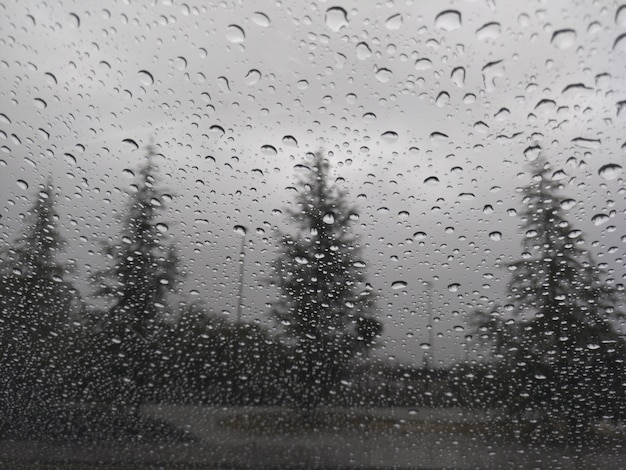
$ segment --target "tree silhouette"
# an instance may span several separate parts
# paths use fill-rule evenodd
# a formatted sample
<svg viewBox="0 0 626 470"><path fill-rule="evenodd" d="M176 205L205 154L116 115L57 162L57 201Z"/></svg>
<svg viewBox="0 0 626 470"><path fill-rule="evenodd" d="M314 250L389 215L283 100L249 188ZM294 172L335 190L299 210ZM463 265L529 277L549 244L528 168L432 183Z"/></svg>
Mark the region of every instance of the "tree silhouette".
<svg viewBox="0 0 626 470"><path fill-rule="evenodd" d="M292 233L281 233L280 253L275 262L276 283L280 292L279 300L273 305L272 315L280 326L290 348L291 374L290 392L295 404L305 411L310 411L325 401L347 371L348 366L354 358L373 346L375 335L381 332L381 324L371 316L374 304L373 296L366 286L360 250L355 237L350 231L350 224L356 216L356 210L349 206L343 193L330 185L329 162L320 152L309 156L306 176L299 183L295 208L287 210L294 227Z"/></svg>
<svg viewBox="0 0 626 470"><path fill-rule="evenodd" d="M604 280L581 236L566 217L559 191L562 186L551 178L553 170L547 161L539 159L532 164L532 182L522 189L524 209L520 212L524 237L522 257L508 265L513 277L508 285L510 304L489 313L477 313L478 332L484 340L489 341L501 371L503 388L500 400L517 416L539 415L550 421L567 420L571 431L580 434L594 417L620 417L624 412L623 370L624 346L615 323L624 316L616 307L618 303L616 290Z"/></svg>
<svg viewBox="0 0 626 470"><path fill-rule="evenodd" d="M104 252L111 265L92 276L96 287L95 296L109 300L109 307L104 311L99 325L101 346L106 353L108 371L105 376L113 386L113 392L127 404L135 404L156 370L157 358L151 356L159 329L168 311L168 296L176 288L179 277L178 262L173 244L165 240L166 225L158 219L168 199L167 193L157 188L157 169L153 161L155 155L152 148L148 148L147 159L138 171L137 182L131 188L130 199L122 221L122 230L117 243L103 242Z"/></svg>
<svg viewBox="0 0 626 470"><path fill-rule="evenodd" d="M51 402L62 389L65 358L62 345L67 338L71 320L77 320L82 310L82 301L68 276L72 268L58 258L66 243L58 230L59 217L55 208L56 196L50 179L39 190L32 206L25 215L25 228L14 242L1 250L0 263L0 360L3 401L9 405L2 410L12 409L22 415L19 419L23 419L28 410L36 408L45 400ZM5 415L2 421L11 422L11 415Z"/></svg>

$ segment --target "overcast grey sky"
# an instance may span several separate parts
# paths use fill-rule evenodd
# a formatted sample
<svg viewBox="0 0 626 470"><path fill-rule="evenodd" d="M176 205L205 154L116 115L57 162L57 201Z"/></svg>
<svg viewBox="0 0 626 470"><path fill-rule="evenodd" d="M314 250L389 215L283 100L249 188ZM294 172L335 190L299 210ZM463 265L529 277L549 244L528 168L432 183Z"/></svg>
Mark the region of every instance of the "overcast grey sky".
<svg viewBox="0 0 626 470"><path fill-rule="evenodd" d="M123 170L137 167L152 137L158 150L163 184L177 196L167 217L189 272L184 291L204 298L215 311L235 312L239 236L232 229L237 224L248 226L246 269L246 318L263 318L274 293L265 286L275 245L272 228L286 225L283 209L293 200L297 168L305 153L322 148L329 153L337 183L346 189L362 213L354 229L360 233L370 280L379 295L379 313L386 325L386 344L379 355L421 360L426 317L424 280L432 281L439 335L437 357L449 360L460 355L459 343L467 332L464 317L477 306L500 300L509 276L502 265L520 253L519 219L511 210L521 207L517 189L530 181L524 164L538 153L527 148L539 145L556 170L564 169L565 194L578 202L568 212L572 221L586 233L587 244L618 282L623 282L626 227L623 174L599 175L600 168L609 163L624 165L626 111L617 111L626 98L626 10L620 2L518 1L509 0L438 2L273 2L160 2L5 2L0 8L0 148L0 238L11 240L33 191L51 173L62 193L60 209L72 256L84 263L78 282L101 262L95 240L115 233L115 217L131 181ZM599 213L611 216L597 227L590 219ZM392 282L406 280L407 289L391 290Z"/></svg>

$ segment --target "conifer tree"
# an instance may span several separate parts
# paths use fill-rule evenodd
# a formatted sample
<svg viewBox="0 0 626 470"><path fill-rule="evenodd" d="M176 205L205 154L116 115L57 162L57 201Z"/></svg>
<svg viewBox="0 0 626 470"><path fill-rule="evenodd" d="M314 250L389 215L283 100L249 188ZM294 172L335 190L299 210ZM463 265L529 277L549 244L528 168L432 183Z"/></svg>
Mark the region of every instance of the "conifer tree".
<svg viewBox="0 0 626 470"><path fill-rule="evenodd" d="M479 313L477 318L479 334L492 345L495 360L501 369L504 387L501 397L502 403L518 416L538 414L545 420L565 420L570 426L570 430L578 433L588 428L590 420L599 417L619 418L624 412L624 368L625 348L617 327L624 314L617 309L619 301L616 290L605 281L580 233L566 217L562 202L565 198L559 195L561 184L550 177L554 170L545 159L537 159L532 166L532 182L522 189L521 232L524 236L522 257L507 265L513 276L508 286L510 304L489 314Z"/></svg>
<svg viewBox="0 0 626 470"><path fill-rule="evenodd" d="M294 230L281 233L280 253L275 262L276 283L280 293L279 301L274 304L272 312L290 347L291 375L290 391L295 404L305 411L310 411L326 400L345 375L348 367L355 358L373 346L375 336L381 332L382 326L372 316L374 302L372 292L365 286L365 276L358 243L350 228L351 222L356 216L356 210L347 203L345 195L330 183L330 162L320 153L308 155L307 174L299 183L295 207L287 211Z"/></svg>

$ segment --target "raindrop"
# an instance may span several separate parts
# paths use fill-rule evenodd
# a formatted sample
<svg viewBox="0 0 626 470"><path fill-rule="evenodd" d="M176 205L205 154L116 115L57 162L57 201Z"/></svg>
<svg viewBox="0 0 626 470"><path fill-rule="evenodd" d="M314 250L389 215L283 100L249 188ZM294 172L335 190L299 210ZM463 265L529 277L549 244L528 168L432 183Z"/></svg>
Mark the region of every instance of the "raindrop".
<svg viewBox="0 0 626 470"><path fill-rule="evenodd" d="M43 109L47 108L47 102L40 98L34 98L34 102L36 107L39 109Z"/></svg>
<svg viewBox="0 0 626 470"><path fill-rule="evenodd" d="M626 27L626 4L622 5L617 9L615 17L615 23L619 26Z"/></svg>
<svg viewBox="0 0 626 470"><path fill-rule="evenodd" d="M592 139L580 137L572 138L572 142L581 147L591 149L595 149L599 148L601 144L601 140L599 139Z"/></svg>
<svg viewBox="0 0 626 470"><path fill-rule="evenodd" d="M11 119L10 121L9 117L2 113L0 113L0 122L4 124L11 124Z"/></svg>
<svg viewBox="0 0 626 470"><path fill-rule="evenodd" d="M261 146L261 153L266 156L276 156L277 154L277 149L273 146L268 144Z"/></svg>
<svg viewBox="0 0 626 470"><path fill-rule="evenodd" d="M592 350L596 350L600 349L600 345L598 344L588 344L587 347L587 349Z"/></svg>
<svg viewBox="0 0 626 470"><path fill-rule="evenodd" d="M309 86L309 82L306 80L299 80L296 84L297 88L300 90L306 90Z"/></svg>
<svg viewBox="0 0 626 470"><path fill-rule="evenodd" d="M71 165L72 165L76 164L77 160L76 159L72 154L68 153L64 153L64 157L67 163L68 163Z"/></svg>
<svg viewBox="0 0 626 470"><path fill-rule="evenodd" d="M408 219L410 215L411 214L407 211L401 211L398 213L398 217L401 219Z"/></svg>
<svg viewBox="0 0 626 470"><path fill-rule="evenodd" d="M431 349L431 345L428 343L421 343L420 346L421 349L425 350L429 350Z"/></svg>
<svg viewBox="0 0 626 470"><path fill-rule="evenodd" d="M225 132L224 128L218 125L214 125L210 126L209 131L212 137L217 138L215 139L220 138L225 134Z"/></svg>
<svg viewBox="0 0 626 470"><path fill-rule="evenodd" d="M262 75L259 70L255 69L250 69L245 77L245 83L250 86L254 85L260 81Z"/></svg>
<svg viewBox="0 0 626 470"><path fill-rule="evenodd" d="M135 177L135 173L132 170L128 169L123 169L122 172L123 175L129 178L133 178Z"/></svg>
<svg viewBox="0 0 626 470"><path fill-rule="evenodd" d="M489 40L493 40L497 39L500 35L501 31L501 27L499 23L495 22L491 22L485 24L480 28L476 31L476 39L483 41Z"/></svg>
<svg viewBox="0 0 626 470"><path fill-rule="evenodd" d="M450 95L445 91L441 91L438 95L435 101L435 103L438 107L442 107L449 103L450 97Z"/></svg>
<svg viewBox="0 0 626 470"><path fill-rule="evenodd" d="M391 288L394 290L398 290L407 288L408 285L407 282L403 281L394 281L393 283L392 281Z"/></svg>
<svg viewBox="0 0 626 470"><path fill-rule="evenodd" d="M29 187L28 183L26 181L19 179L16 182L18 187L23 190L27 190Z"/></svg>
<svg viewBox="0 0 626 470"><path fill-rule="evenodd" d="M554 32L551 39L551 44L558 49L564 50L570 48L575 44L576 38L576 32L571 29L562 29Z"/></svg>
<svg viewBox="0 0 626 470"><path fill-rule="evenodd" d="M309 262L307 258L302 256L297 256L293 259L295 259L296 263L304 265L309 264Z"/></svg>
<svg viewBox="0 0 626 470"><path fill-rule="evenodd" d="M79 28L80 26L80 19L78 15L74 13L70 13L70 24L74 27Z"/></svg>
<svg viewBox="0 0 626 470"><path fill-rule="evenodd" d="M446 10L438 14L435 19L435 26L439 29L446 31L452 31L457 29L461 27L461 15L459 11L453 10Z"/></svg>
<svg viewBox="0 0 626 470"><path fill-rule="evenodd" d="M51 85L55 85L58 83L57 79L55 75L49 72L47 72L43 74L46 78L47 82Z"/></svg>
<svg viewBox="0 0 626 470"><path fill-rule="evenodd" d="M537 159L541 150L541 147L536 145L537 146L531 146L527 147L524 151L524 155L528 161L533 161Z"/></svg>
<svg viewBox="0 0 626 470"><path fill-rule="evenodd" d="M427 58L421 58L416 60L415 65L415 69L418 70L426 70L431 68L433 64L431 60Z"/></svg>
<svg viewBox="0 0 626 470"><path fill-rule="evenodd" d="M568 237L571 239L577 238L581 236L582 235L582 231L577 229L573 229L568 233Z"/></svg>
<svg viewBox="0 0 626 470"><path fill-rule="evenodd" d="M244 236L247 234L247 230L244 226L240 225L235 225L233 228L234 232L238 234L239 235Z"/></svg>
<svg viewBox="0 0 626 470"><path fill-rule="evenodd" d="M323 222L327 224L331 224L335 223L335 215L331 212L327 212L323 217Z"/></svg>
<svg viewBox="0 0 626 470"><path fill-rule="evenodd" d="M348 25L347 13L346 10L340 7L331 7L326 10L325 18L326 24L333 32L337 32L344 27Z"/></svg>
<svg viewBox="0 0 626 470"><path fill-rule="evenodd" d="M483 81L487 91L494 91L496 83L496 78L504 76L504 70L503 63L501 60L488 63L482 69Z"/></svg>
<svg viewBox="0 0 626 470"><path fill-rule="evenodd" d="M416 240L421 240L425 239L427 235L426 233L422 231L418 231L413 234L413 239Z"/></svg>
<svg viewBox="0 0 626 470"><path fill-rule="evenodd" d="M293 136L289 135L285 135L282 139L282 143L285 145L292 147L297 147L298 143L296 139Z"/></svg>
<svg viewBox="0 0 626 470"><path fill-rule="evenodd" d="M388 82L391 78L392 74L391 70L390 70L386 68L378 68L376 71L375 76L378 81L382 83L384 83Z"/></svg>
<svg viewBox="0 0 626 470"><path fill-rule="evenodd" d="M368 58L372 55L371 49L370 49L368 44L364 42L361 42L357 44L356 49L356 54L358 59L360 60L364 60Z"/></svg>
<svg viewBox="0 0 626 470"><path fill-rule="evenodd" d="M180 56L175 59L174 60L174 64L175 68L181 71L186 69L187 67L187 61L184 57Z"/></svg>
<svg viewBox="0 0 626 470"><path fill-rule="evenodd" d="M224 92L230 92L230 87L228 78L227 78L223 76L219 76L217 80L220 87Z"/></svg>
<svg viewBox="0 0 626 470"><path fill-rule="evenodd" d="M591 220L592 222L595 226L599 226L609 221L609 216L605 214L596 214L598 215L593 216Z"/></svg>
<svg viewBox="0 0 626 470"><path fill-rule="evenodd" d="M355 261L353 264L354 267L360 268L364 268L366 267L366 263L362 261Z"/></svg>
<svg viewBox="0 0 626 470"><path fill-rule="evenodd" d="M490 232L489 235L490 240L496 241L500 241L502 238L502 233L498 231L492 231L494 232Z"/></svg>
<svg viewBox="0 0 626 470"><path fill-rule="evenodd" d="M252 16L252 22L261 27L267 27L270 25L270 21L269 17L265 14L261 12L255 12Z"/></svg>
<svg viewBox="0 0 626 470"><path fill-rule="evenodd" d="M433 144L442 144L448 141L449 139L448 135L437 131L430 134L430 139Z"/></svg>
<svg viewBox="0 0 626 470"><path fill-rule="evenodd" d="M473 200L475 197L476 196L472 193L465 193L465 192L459 194L459 199L462 200L467 200L465 201Z"/></svg>
<svg viewBox="0 0 626 470"><path fill-rule="evenodd" d="M457 67L452 70L451 75L451 79L456 86L458 87L462 87L464 86L465 78L466 73L464 68L462 67Z"/></svg>
<svg viewBox="0 0 626 470"><path fill-rule="evenodd" d="M613 45L613 50L618 51L626 51L626 33L624 33L617 37Z"/></svg>
<svg viewBox="0 0 626 470"><path fill-rule="evenodd" d="M448 285L448 290L451 292L458 292L461 285L458 283L453 283Z"/></svg>
<svg viewBox="0 0 626 470"><path fill-rule="evenodd" d="M392 131L385 131L381 136L381 140L385 143L389 144L394 143L398 140L398 135L396 132Z"/></svg>
<svg viewBox="0 0 626 470"><path fill-rule="evenodd" d="M563 209L568 210L572 208L576 205L576 200L569 198L568 199L562 200L560 203L560 205Z"/></svg>
<svg viewBox="0 0 626 470"><path fill-rule="evenodd" d="M146 86L150 86L154 84L154 79L151 73L145 70L140 70L138 73L138 77L140 82L144 85Z"/></svg>
<svg viewBox="0 0 626 470"><path fill-rule="evenodd" d="M602 166L598 171L599 176L606 180L612 180L618 177L622 172L622 167L621 165L610 163L612 164L607 164Z"/></svg>
<svg viewBox="0 0 626 470"><path fill-rule="evenodd" d="M166 233L169 229L168 225L167 225L163 223L157 223L155 226L157 230L161 233Z"/></svg>
<svg viewBox="0 0 626 470"><path fill-rule="evenodd" d="M431 186L437 186L435 185L439 184L439 179L435 176L429 176L431 177L427 177L424 181L424 184Z"/></svg>
<svg viewBox="0 0 626 470"><path fill-rule="evenodd" d="M239 26L234 24L232 24L227 27L226 34L226 39L230 42L235 44L244 42L245 38L245 33L243 29Z"/></svg>
<svg viewBox="0 0 626 470"><path fill-rule="evenodd" d="M133 151L138 149L139 147L139 146L136 141L130 138L126 138L128 139L123 139L122 142L129 145L132 149Z"/></svg>
<svg viewBox="0 0 626 470"><path fill-rule="evenodd" d="M537 237L538 233L536 230L531 230L533 229L526 231L525 235L527 239L528 238L533 238Z"/></svg>
<svg viewBox="0 0 626 470"><path fill-rule="evenodd" d="M400 14L395 14L387 19L385 22L385 27L390 30L397 30L401 28L403 21L402 15Z"/></svg>

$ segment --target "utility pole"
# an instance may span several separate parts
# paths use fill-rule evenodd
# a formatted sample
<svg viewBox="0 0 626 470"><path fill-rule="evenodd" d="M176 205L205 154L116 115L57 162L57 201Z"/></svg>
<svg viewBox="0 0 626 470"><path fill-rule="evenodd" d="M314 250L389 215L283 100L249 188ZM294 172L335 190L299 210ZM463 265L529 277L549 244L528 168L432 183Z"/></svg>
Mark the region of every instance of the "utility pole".
<svg viewBox="0 0 626 470"><path fill-rule="evenodd" d="M243 291L244 281L244 272L245 250L245 229L241 228L243 233L241 243L239 265L239 277L238 296L237 315L236 319L238 324L240 324L242 320Z"/></svg>

